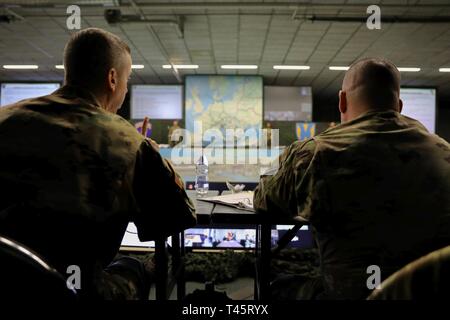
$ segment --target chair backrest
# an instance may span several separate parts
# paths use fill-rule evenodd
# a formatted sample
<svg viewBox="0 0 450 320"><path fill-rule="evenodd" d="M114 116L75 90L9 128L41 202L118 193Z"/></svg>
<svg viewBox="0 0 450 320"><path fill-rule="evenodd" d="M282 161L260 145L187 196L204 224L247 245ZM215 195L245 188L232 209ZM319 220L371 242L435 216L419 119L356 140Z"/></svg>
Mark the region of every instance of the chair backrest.
<svg viewBox="0 0 450 320"><path fill-rule="evenodd" d="M450 298L450 246L437 250L412 262L393 274L381 283L381 288L373 291L367 300L430 300Z"/></svg>
<svg viewBox="0 0 450 320"><path fill-rule="evenodd" d="M77 296L75 289L69 289L64 278L61 274L46 263L44 259L30 249L11 239L0 236L0 296L9 299L46 299L69 300L75 300Z"/></svg>

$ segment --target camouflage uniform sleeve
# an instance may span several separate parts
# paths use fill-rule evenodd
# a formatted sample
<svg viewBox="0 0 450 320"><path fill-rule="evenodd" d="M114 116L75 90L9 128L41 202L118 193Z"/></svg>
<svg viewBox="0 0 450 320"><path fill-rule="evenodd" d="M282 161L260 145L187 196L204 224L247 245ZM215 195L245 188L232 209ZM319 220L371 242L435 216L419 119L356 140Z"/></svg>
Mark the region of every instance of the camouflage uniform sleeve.
<svg viewBox="0 0 450 320"><path fill-rule="evenodd" d="M165 237L178 232L195 225L196 223L195 207L185 192L183 181L168 161L162 158L159 153L148 139L144 139L137 156L133 184L134 193L139 209L135 215L134 220L138 230L139 240L144 241L153 240L160 237Z"/></svg>
<svg viewBox="0 0 450 320"><path fill-rule="evenodd" d="M254 201L254 206L257 211L261 213L276 217L294 217L300 214L300 209L308 194L308 190L303 190L299 194L299 189L303 189L303 185L307 189L310 185L307 179L307 170L314 155L315 145L314 140L310 139L303 142L298 142L294 143L279 157L278 170L274 175L261 178L260 182L255 190Z"/></svg>

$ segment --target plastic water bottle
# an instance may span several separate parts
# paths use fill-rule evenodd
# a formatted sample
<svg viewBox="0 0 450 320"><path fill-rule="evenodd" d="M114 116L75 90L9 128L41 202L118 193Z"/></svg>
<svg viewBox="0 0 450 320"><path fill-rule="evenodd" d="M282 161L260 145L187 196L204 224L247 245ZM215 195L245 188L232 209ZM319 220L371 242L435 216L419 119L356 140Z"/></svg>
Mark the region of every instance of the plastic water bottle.
<svg viewBox="0 0 450 320"><path fill-rule="evenodd" d="M206 156L202 155L200 157L196 163L196 173L195 188L196 190L198 195L206 195L209 189L208 176L208 162Z"/></svg>

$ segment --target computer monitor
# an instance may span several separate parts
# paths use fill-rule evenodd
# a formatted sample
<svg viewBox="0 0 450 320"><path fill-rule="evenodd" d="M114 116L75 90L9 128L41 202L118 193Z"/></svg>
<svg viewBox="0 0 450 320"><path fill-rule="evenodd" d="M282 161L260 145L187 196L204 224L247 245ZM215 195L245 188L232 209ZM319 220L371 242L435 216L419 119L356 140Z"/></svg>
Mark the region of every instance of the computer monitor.
<svg viewBox="0 0 450 320"><path fill-rule="evenodd" d="M131 221L128 225L123 237L121 244L121 248L124 249L154 249L155 247L155 243L154 241L150 241L142 242L139 240L138 233L136 225L132 222ZM170 246L171 243L171 237L168 237L167 241Z"/></svg>
<svg viewBox="0 0 450 320"><path fill-rule="evenodd" d="M0 89L0 107L3 106L15 103L22 100L32 98L43 96L50 94L56 90L60 87L60 83L2 83Z"/></svg>
<svg viewBox="0 0 450 320"><path fill-rule="evenodd" d="M229 227L222 226L211 228L192 228L185 231L185 248L212 250L219 249L250 250L256 248L256 226L239 227L230 225ZM312 232L309 226L305 225L300 228L287 246L287 248L297 248L306 249L313 248L315 245ZM294 225L274 225L271 234L271 240L272 246L276 246L278 242Z"/></svg>
<svg viewBox="0 0 450 320"><path fill-rule="evenodd" d="M157 119L182 119L182 97L183 87L179 85L134 85L131 87L130 118L133 120L141 120L148 116L150 120Z"/></svg>
<svg viewBox="0 0 450 320"><path fill-rule="evenodd" d="M137 228L134 223L130 222L128 225L123 238L122 240L121 247L138 248L153 248L155 247L155 243L154 241L142 242L139 240L138 235Z"/></svg>
<svg viewBox="0 0 450 320"><path fill-rule="evenodd" d="M403 105L402 114L417 120L423 124L427 128L430 133L435 133L436 125L436 90L427 88L400 88L400 97L403 101Z"/></svg>
<svg viewBox="0 0 450 320"><path fill-rule="evenodd" d="M306 249L313 248L315 245L313 235L311 230L309 226L305 225L298 230L296 234L291 240L286 247L289 248L299 248ZM290 229L294 227L293 225L277 225L272 229L271 236L272 246L276 246L278 242Z"/></svg>
<svg viewBox="0 0 450 320"><path fill-rule="evenodd" d="M264 86L264 121L312 121L312 113L313 109L312 104L312 92L311 87L299 87L277 86Z"/></svg>
<svg viewBox="0 0 450 320"><path fill-rule="evenodd" d="M237 250L254 249L256 246L256 228L243 228L229 227L231 228L222 227L220 228L192 228L185 231L185 247L195 249L233 249Z"/></svg>
<svg viewBox="0 0 450 320"><path fill-rule="evenodd" d="M229 249L238 250L254 250L256 247L256 226L233 226L217 226L209 228L191 228L184 231L184 241L185 247L194 250L209 250L213 251ZM130 222L123 237L121 245L123 250L130 249L154 249L155 245L154 241L141 242L138 237L137 229L134 223ZM298 231L296 235L287 246L287 248L310 248L314 247L314 242L312 233L308 226L302 226ZM294 226L291 225L275 225L271 233L271 240L272 246L276 245L278 241L286 232ZM171 236L167 241L171 246Z"/></svg>
<svg viewBox="0 0 450 320"><path fill-rule="evenodd" d="M247 226L243 228L230 227L204 228L193 228L185 230L184 239L186 249L187 248L198 249L211 249L216 250L233 249L242 250L255 248L256 244L256 228ZM122 240L121 245L122 249L153 249L155 246L155 241L141 242L138 237L137 229L134 223L130 222L127 227L126 231ZM171 245L171 239L169 236L168 240L168 244Z"/></svg>

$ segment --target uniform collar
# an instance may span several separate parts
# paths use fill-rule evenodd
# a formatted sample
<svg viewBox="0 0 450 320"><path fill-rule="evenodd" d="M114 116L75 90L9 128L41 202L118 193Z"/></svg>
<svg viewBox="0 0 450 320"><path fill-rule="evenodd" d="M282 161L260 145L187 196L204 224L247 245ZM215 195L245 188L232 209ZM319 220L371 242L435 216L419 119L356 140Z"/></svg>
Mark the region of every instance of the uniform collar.
<svg viewBox="0 0 450 320"><path fill-rule="evenodd" d="M69 100L80 99L84 100L87 104L93 105L99 108L103 108L102 107L98 100L93 93L83 87L70 85L64 85L56 91L55 92L56 95L60 96L65 99Z"/></svg>
<svg viewBox="0 0 450 320"><path fill-rule="evenodd" d="M355 118L350 121L349 121L344 124L353 124L359 122L364 121L368 119L375 118L386 119L397 118L400 114L400 113L394 110L372 110L364 113Z"/></svg>

